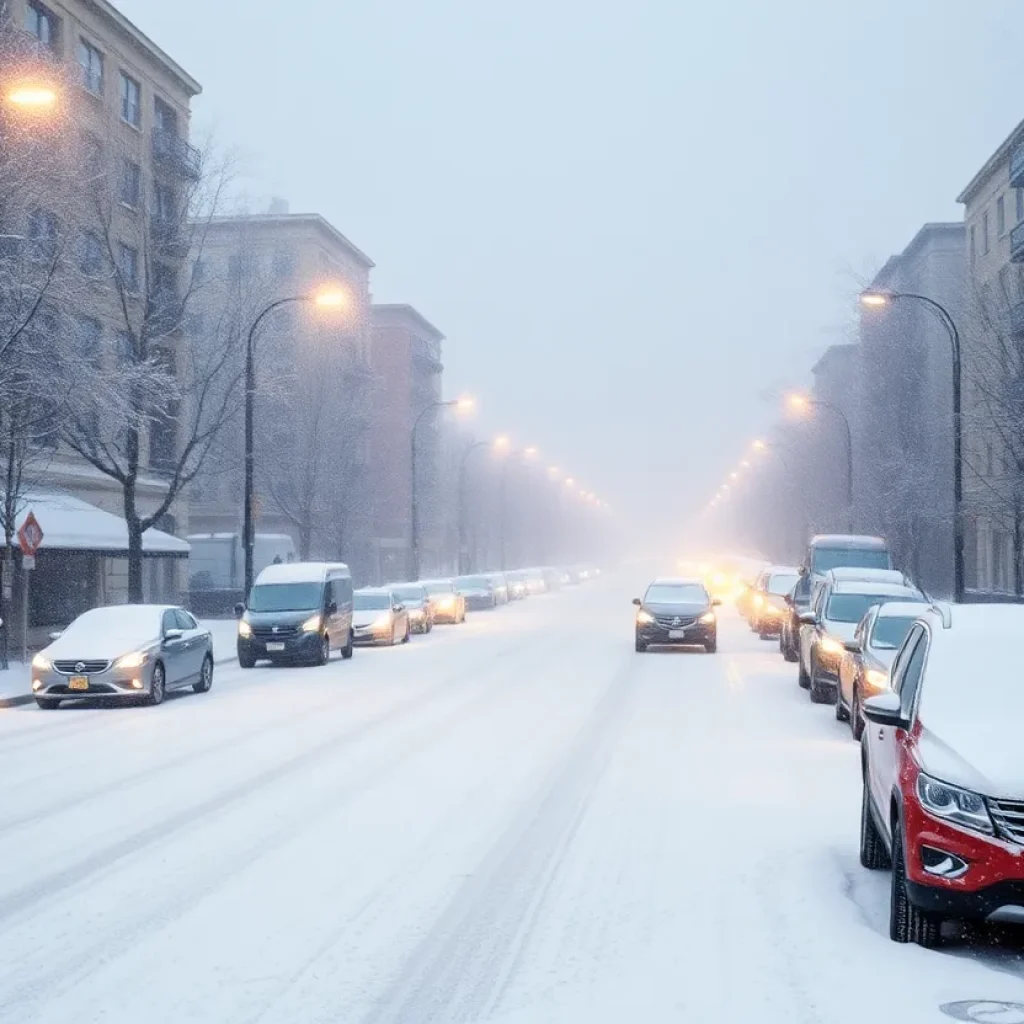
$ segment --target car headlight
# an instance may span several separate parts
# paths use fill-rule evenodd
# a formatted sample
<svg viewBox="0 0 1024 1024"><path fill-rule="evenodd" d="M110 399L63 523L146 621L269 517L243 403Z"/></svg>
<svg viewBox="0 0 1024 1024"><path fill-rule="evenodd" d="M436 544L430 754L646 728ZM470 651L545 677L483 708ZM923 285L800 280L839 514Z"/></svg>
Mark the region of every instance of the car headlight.
<svg viewBox="0 0 1024 1024"><path fill-rule="evenodd" d="M865 672L865 682L868 687L874 690L883 690L887 688L888 684L888 673L874 669L870 669Z"/></svg>
<svg viewBox="0 0 1024 1024"><path fill-rule="evenodd" d="M763 607L764 603L764 598L760 595L755 595L752 600L752 602L755 608L759 608Z"/></svg>
<svg viewBox="0 0 1024 1024"><path fill-rule="evenodd" d="M820 642L821 651L831 655L842 655L845 651L845 647L843 643L830 636L824 636Z"/></svg>
<svg viewBox="0 0 1024 1024"><path fill-rule="evenodd" d="M636 621L638 624L645 625L653 623L655 621L655 617L645 610L641 609L636 613Z"/></svg>
<svg viewBox="0 0 1024 1024"><path fill-rule="evenodd" d="M446 609L453 607L455 602L455 598L447 597L438 601L439 608Z"/></svg>
<svg viewBox="0 0 1024 1024"><path fill-rule="evenodd" d="M147 651L136 651L128 654L117 660L114 667L118 669L134 669L142 667L147 661L149 656Z"/></svg>
<svg viewBox="0 0 1024 1024"><path fill-rule="evenodd" d="M714 624L716 620L715 612L709 611L700 616L699 621L703 624Z"/></svg>
<svg viewBox="0 0 1024 1024"><path fill-rule="evenodd" d="M301 630L306 633L311 633L319 631L323 617L319 614L315 614L302 623Z"/></svg>
<svg viewBox="0 0 1024 1024"><path fill-rule="evenodd" d="M412 619L422 619L424 616L424 610L420 608L409 609L409 617Z"/></svg>
<svg viewBox="0 0 1024 1024"><path fill-rule="evenodd" d="M922 773L918 776L916 788L918 798L924 810L934 817L957 824L963 827L988 834L994 834L994 828L983 799L980 795L940 782Z"/></svg>
<svg viewBox="0 0 1024 1024"><path fill-rule="evenodd" d="M45 672L50 670L52 666L50 661L40 653L37 653L32 660L32 669Z"/></svg>
<svg viewBox="0 0 1024 1024"><path fill-rule="evenodd" d="M238 622L238 636L242 638L250 638L252 635L252 629L250 624L243 619Z"/></svg>
<svg viewBox="0 0 1024 1024"><path fill-rule="evenodd" d="M390 614L382 614L376 618L372 624L372 628L376 630L387 628L391 625L391 618Z"/></svg>

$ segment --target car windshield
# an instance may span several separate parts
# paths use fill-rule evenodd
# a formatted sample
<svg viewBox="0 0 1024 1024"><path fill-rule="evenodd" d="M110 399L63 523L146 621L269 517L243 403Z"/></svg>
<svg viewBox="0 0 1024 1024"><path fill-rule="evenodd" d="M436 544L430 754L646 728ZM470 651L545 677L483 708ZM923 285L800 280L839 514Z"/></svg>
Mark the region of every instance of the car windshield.
<svg viewBox="0 0 1024 1024"><path fill-rule="evenodd" d="M306 583L269 583L256 585L250 594L249 609L254 612L263 613L310 610L318 608L321 603L323 589L320 583L304 582Z"/></svg>
<svg viewBox="0 0 1024 1024"><path fill-rule="evenodd" d="M411 606L415 606L423 604L426 596L424 590L418 587L397 588L394 592L399 599L405 604Z"/></svg>
<svg viewBox="0 0 1024 1024"><path fill-rule="evenodd" d="M649 587L645 599L645 603L652 604L708 604L708 599L707 593L701 584L654 584Z"/></svg>
<svg viewBox="0 0 1024 1024"><path fill-rule="evenodd" d="M835 568L866 568L887 569L891 568L890 557L887 550L850 547L838 548L815 548L813 555L812 568L815 573L822 575Z"/></svg>
<svg viewBox="0 0 1024 1024"><path fill-rule="evenodd" d="M784 595L789 593L794 587L800 578L797 573L777 573L770 576L766 589L768 593L774 595Z"/></svg>
<svg viewBox="0 0 1024 1024"><path fill-rule="evenodd" d="M492 586L491 581L483 577L461 577L457 582L458 587L462 588L483 589L488 589Z"/></svg>
<svg viewBox="0 0 1024 1024"><path fill-rule="evenodd" d="M895 650L902 644L910 628L917 619L913 616L878 616L875 621L870 640L870 646L883 650Z"/></svg>
<svg viewBox="0 0 1024 1024"><path fill-rule="evenodd" d="M373 610L388 610L391 606L390 598L388 594L372 593L374 594L356 592L354 596L354 609L358 611Z"/></svg>
<svg viewBox="0 0 1024 1024"><path fill-rule="evenodd" d="M859 623L870 608L887 600L887 595L858 594L833 594L829 600L825 616L828 620L845 623Z"/></svg>

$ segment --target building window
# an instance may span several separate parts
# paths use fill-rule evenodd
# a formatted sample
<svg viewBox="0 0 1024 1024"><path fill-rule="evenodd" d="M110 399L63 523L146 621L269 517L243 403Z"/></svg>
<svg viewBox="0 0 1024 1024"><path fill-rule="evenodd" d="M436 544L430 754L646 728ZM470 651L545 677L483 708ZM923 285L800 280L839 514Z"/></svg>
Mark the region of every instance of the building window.
<svg viewBox="0 0 1024 1024"><path fill-rule="evenodd" d="M78 59L82 74L82 85L89 92L98 96L102 95L104 87L104 57L101 51L86 40L80 38L78 50Z"/></svg>
<svg viewBox="0 0 1024 1024"><path fill-rule="evenodd" d="M1016 222L1019 223L1024 221L1024 189L1015 189L1016 207Z"/></svg>
<svg viewBox="0 0 1024 1024"><path fill-rule="evenodd" d="M121 118L129 124L135 127L141 127L141 88L138 82L122 71L120 75L120 88Z"/></svg>
<svg viewBox="0 0 1024 1024"><path fill-rule="evenodd" d="M171 135L178 135L178 119L176 111L169 104L157 97L154 102L155 125L158 131Z"/></svg>
<svg viewBox="0 0 1024 1024"><path fill-rule="evenodd" d="M288 279L292 277L295 271L296 265L296 255L292 250L284 249L274 250L272 261L272 268L274 276L279 279Z"/></svg>
<svg viewBox="0 0 1024 1024"><path fill-rule="evenodd" d="M102 339L102 326L99 321L91 317L75 317L75 350L78 357L91 363L97 363L100 358Z"/></svg>
<svg viewBox="0 0 1024 1024"><path fill-rule="evenodd" d="M42 44L55 52L58 48L59 36L59 20L48 8L34 0L30 0L26 7L25 20L25 29Z"/></svg>
<svg viewBox="0 0 1024 1024"><path fill-rule="evenodd" d="M137 249L121 243L119 250L118 268L123 286L127 291L135 293L139 291L139 253Z"/></svg>
<svg viewBox="0 0 1024 1024"><path fill-rule="evenodd" d="M92 275L99 274L103 268L104 256L104 250L103 243L99 235L91 231L86 231L82 237L80 267L84 273Z"/></svg>
<svg viewBox="0 0 1024 1024"><path fill-rule="evenodd" d="M975 264L976 258L976 236L975 225L971 224L969 228L969 259L972 266Z"/></svg>
<svg viewBox="0 0 1024 1024"><path fill-rule="evenodd" d="M141 169L139 164L126 158L122 164L120 188L120 203L135 210L138 206L141 189Z"/></svg>
<svg viewBox="0 0 1024 1024"><path fill-rule="evenodd" d="M166 224L172 224L177 220L176 203L176 197L173 189L157 182L154 187L153 197L154 201L153 215L157 221Z"/></svg>
<svg viewBox="0 0 1024 1024"><path fill-rule="evenodd" d="M38 207L29 214L28 235L33 244L33 255L41 261L51 262L57 257L58 223L56 214Z"/></svg>
<svg viewBox="0 0 1024 1024"><path fill-rule="evenodd" d="M982 222L982 253L986 254L990 251L989 218L988 212L987 210L983 213Z"/></svg>
<svg viewBox="0 0 1024 1024"><path fill-rule="evenodd" d="M1000 196L997 200L996 205L996 216L997 236L1001 237L1005 232L1006 227L1005 218L1005 204L1004 197Z"/></svg>

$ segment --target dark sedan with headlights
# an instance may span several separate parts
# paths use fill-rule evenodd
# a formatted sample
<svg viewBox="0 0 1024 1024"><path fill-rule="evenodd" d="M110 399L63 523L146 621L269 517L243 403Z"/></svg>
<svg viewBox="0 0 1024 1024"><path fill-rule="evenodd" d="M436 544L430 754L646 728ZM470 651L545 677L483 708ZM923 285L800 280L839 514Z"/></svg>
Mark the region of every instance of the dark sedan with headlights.
<svg viewBox="0 0 1024 1024"><path fill-rule="evenodd" d="M432 631L434 623L434 616L427 592L422 584L395 584L391 588L408 612L411 630L415 633L426 634Z"/></svg>
<svg viewBox="0 0 1024 1024"><path fill-rule="evenodd" d="M680 645L703 646L708 653L717 652L717 617L713 608L721 602L710 595L700 579L658 579L651 583L643 599L637 598L633 602L637 609L635 617L635 650L642 653L652 645Z"/></svg>
<svg viewBox="0 0 1024 1024"><path fill-rule="evenodd" d="M497 597L491 580L485 576L461 576L454 581L456 589L463 598L467 610L491 610L497 606Z"/></svg>

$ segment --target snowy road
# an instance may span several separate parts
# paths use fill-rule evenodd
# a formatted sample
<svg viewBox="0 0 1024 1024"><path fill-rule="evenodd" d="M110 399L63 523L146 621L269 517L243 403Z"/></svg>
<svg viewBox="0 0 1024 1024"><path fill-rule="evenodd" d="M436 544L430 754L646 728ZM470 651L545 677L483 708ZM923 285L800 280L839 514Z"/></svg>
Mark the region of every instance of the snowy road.
<svg viewBox="0 0 1024 1024"><path fill-rule="evenodd" d="M1024 1000L1021 948L999 953L991 936L936 952L892 945L885 935L888 876L869 877L857 864L858 753L847 732L795 685L795 670L726 612L717 654L632 652L630 580L607 579L589 588L531 600L391 650L358 651L353 662L291 670L220 668L210 695L180 697L159 708L0 712L0 1018L5 1023L391 1024L395 1022L780 1022L949 1021L939 1005L966 1000ZM1024 1021L1006 1010L978 1020Z"/></svg>

